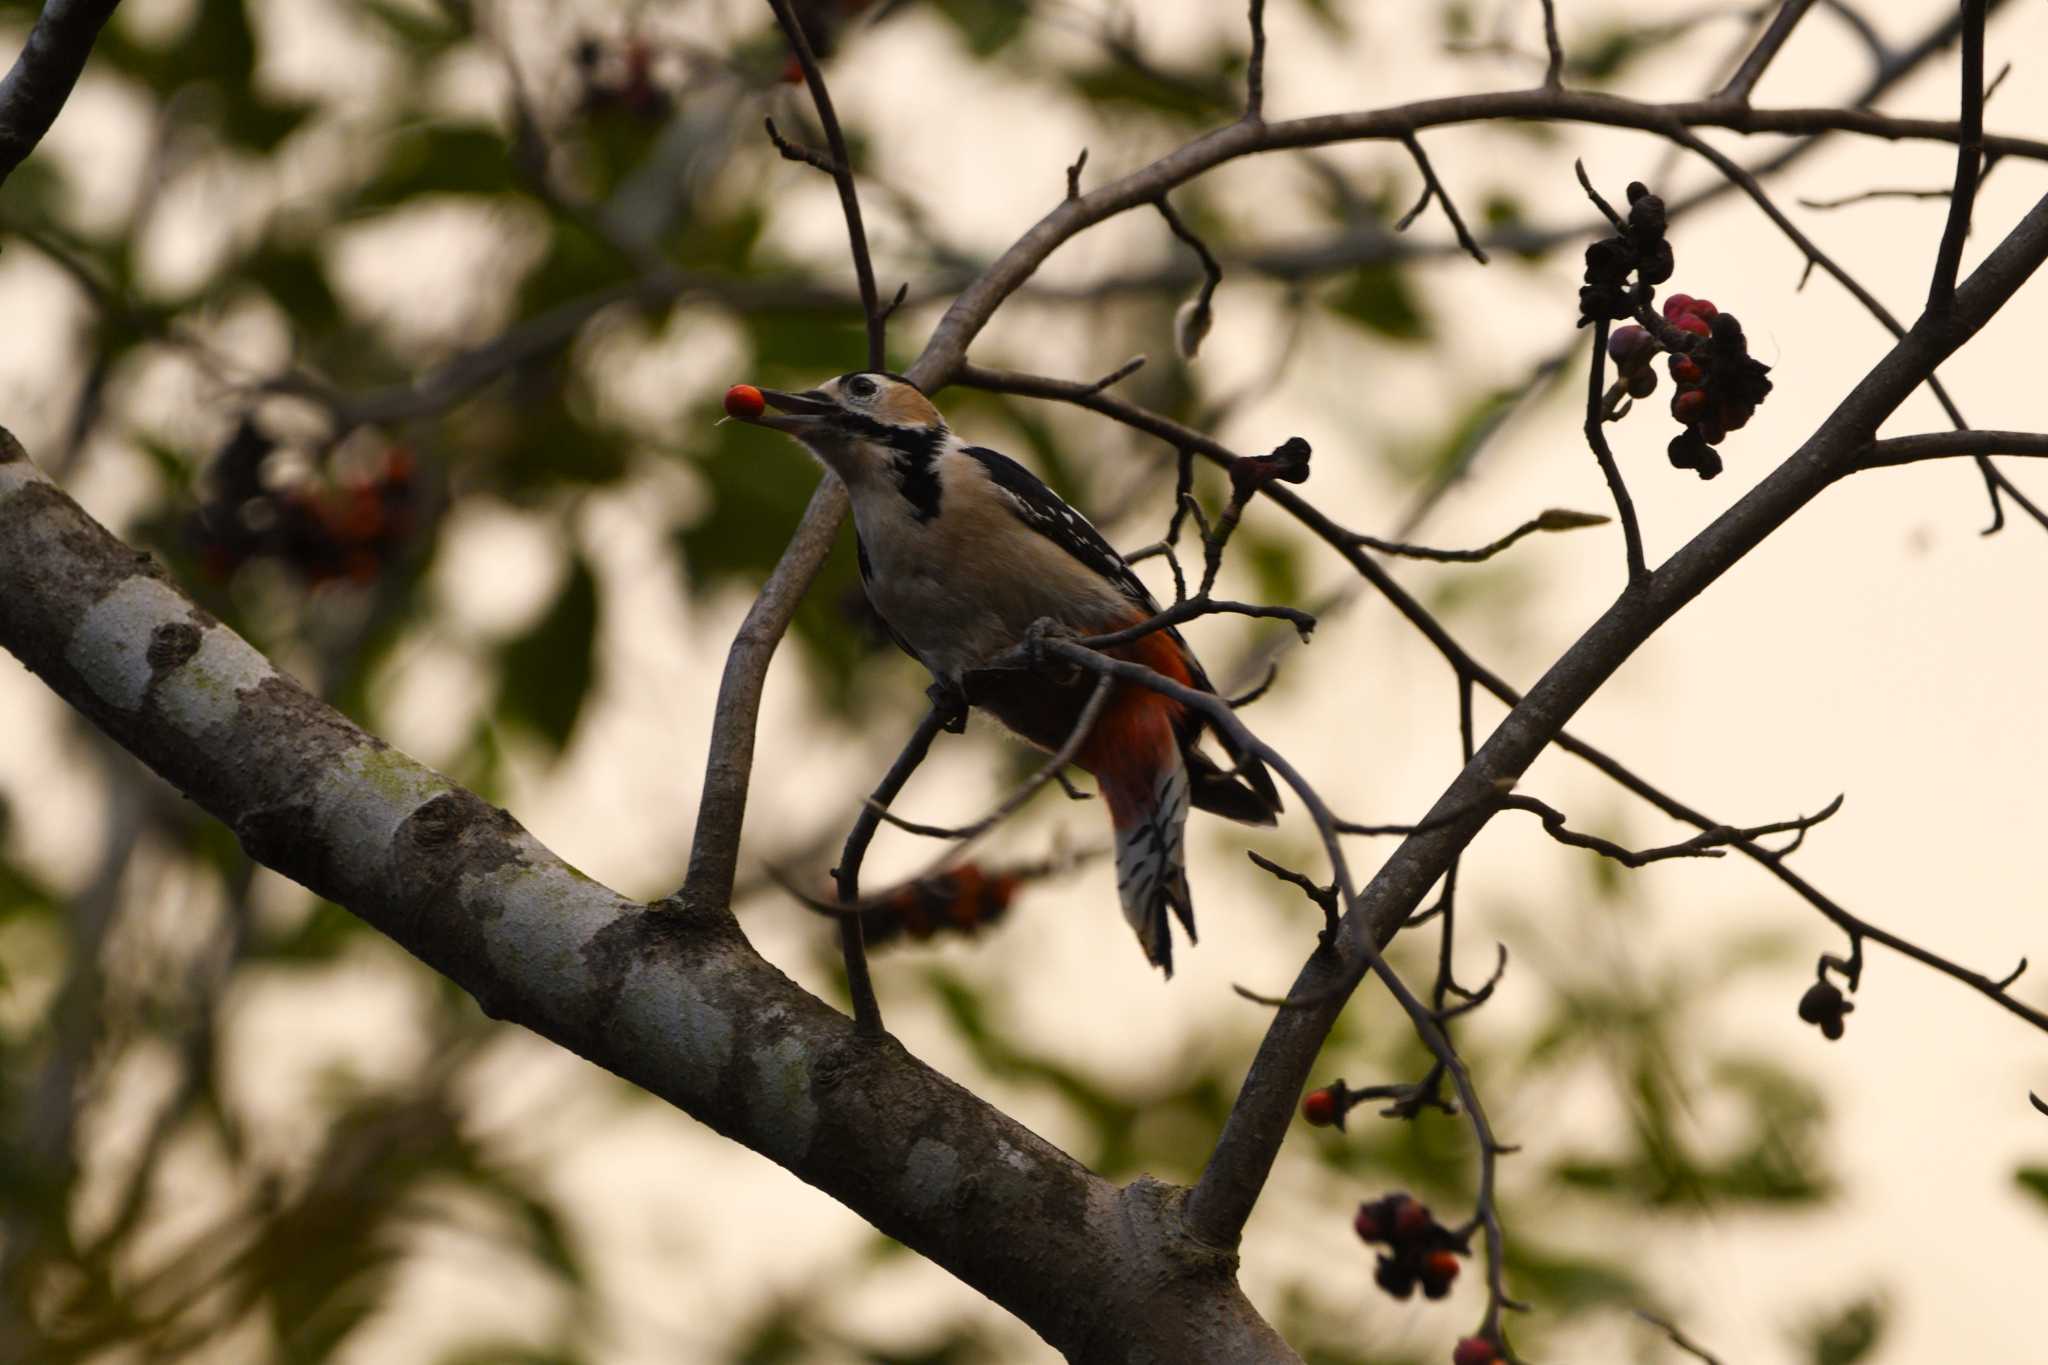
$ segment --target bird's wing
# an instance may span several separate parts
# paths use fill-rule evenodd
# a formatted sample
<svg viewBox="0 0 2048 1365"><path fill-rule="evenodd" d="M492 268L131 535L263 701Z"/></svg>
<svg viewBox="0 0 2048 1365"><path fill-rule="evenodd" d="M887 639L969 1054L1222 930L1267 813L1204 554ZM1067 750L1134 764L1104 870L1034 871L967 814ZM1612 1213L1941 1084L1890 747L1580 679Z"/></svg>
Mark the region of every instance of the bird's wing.
<svg viewBox="0 0 2048 1365"><path fill-rule="evenodd" d="M1096 574L1108 581L1149 616L1161 610L1147 588L1123 558L1085 517L1075 510L1021 464L994 450L972 446L960 448L959 453L980 463L992 484L1005 496L1013 513L1027 526L1055 543Z"/></svg>

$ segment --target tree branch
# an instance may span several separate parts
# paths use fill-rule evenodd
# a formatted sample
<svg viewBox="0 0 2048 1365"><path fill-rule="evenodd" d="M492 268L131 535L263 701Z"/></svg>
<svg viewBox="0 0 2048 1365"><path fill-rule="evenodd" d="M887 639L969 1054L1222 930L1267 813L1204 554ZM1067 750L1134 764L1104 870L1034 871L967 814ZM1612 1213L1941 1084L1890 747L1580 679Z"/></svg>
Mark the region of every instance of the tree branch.
<svg viewBox="0 0 2048 1365"><path fill-rule="evenodd" d="M172 587L151 559L116 540L28 462L15 440L0 431L0 643L92 722L233 830L254 858L356 913L476 998L481 1007L573 1050L773 1160L1004 1306L1072 1360L1105 1359L1105 1324L1159 1359L1282 1362L1296 1359L1235 1288L1232 1260L1186 1235L1170 1188L1144 1179L1120 1190L888 1040L869 1037L754 953L723 904L629 902L562 862L505 813L364 732L315 698Z"/></svg>
<svg viewBox="0 0 2048 1365"><path fill-rule="evenodd" d="M769 663L806 589L831 550L847 506L845 490L836 478L822 479L781 558L749 610L730 647L715 708L704 782L685 883L677 895L684 904L696 908L729 907L753 762L756 722Z"/></svg>
<svg viewBox="0 0 2048 1365"><path fill-rule="evenodd" d="M33 152L61 112L90 53L98 33L119 0L46 0L22 50L5 77L0 77L0 185Z"/></svg>

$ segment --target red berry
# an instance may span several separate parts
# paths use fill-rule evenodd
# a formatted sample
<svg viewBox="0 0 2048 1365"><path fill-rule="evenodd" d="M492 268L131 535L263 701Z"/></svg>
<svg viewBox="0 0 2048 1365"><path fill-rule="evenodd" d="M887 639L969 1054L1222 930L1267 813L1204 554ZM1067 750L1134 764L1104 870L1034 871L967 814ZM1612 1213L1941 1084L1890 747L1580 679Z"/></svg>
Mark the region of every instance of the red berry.
<svg viewBox="0 0 2048 1365"><path fill-rule="evenodd" d="M1388 1229L1377 1205L1361 1203L1354 1220L1354 1229L1361 1240L1371 1243L1387 1240Z"/></svg>
<svg viewBox="0 0 2048 1365"><path fill-rule="evenodd" d="M1494 1365L1499 1359L1497 1349L1493 1343L1482 1337L1469 1337L1459 1341L1455 1346L1452 1358L1453 1365Z"/></svg>
<svg viewBox="0 0 2048 1365"><path fill-rule="evenodd" d="M765 399L760 390L754 386L737 383L726 391L723 402L724 410L731 417L748 420L759 417L765 411Z"/></svg>
<svg viewBox="0 0 2048 1365"><path fill-rule="evenodd" d="M1705 298L1695 298L1690 301L1689 311L1693 316L1710 320L1719 314L1716 306Z"/></svg>
<svg viewBox="0 0 2048 1365"><path fill-rule="evenodd" d="M1696 361L1687 356L1673 356L1669 364L1669 371L1673 379L1682 385L1693 386L1698 385L1704 377L1704 371Z"/></svg>
<svg viewBox="0 0 2048 1365"><path fill-rule="evenodd" d="M1673 398L1671 408L1674 419L1685 425L1693 425L1704 416L1709 401L1704 389L1690 389L1681 392Z"/></svg>
<svg viewBox="0 0 2048 1365"><path fill-rule="evenodd" d="M1697 314L1689 313L1672 320L1672 325L1678 330L1702 337L1711 336L1711 327L1708 321Z"/></svg>
<svg viewBox="0 0 2048 1365"><path fill-rule="evenodd" d="M1304 1119L1310 1124L1316 1126L1329 1126L1336 1121L1338 1114L1337 1098L1329 1088L1312 1090L1303 1100L1302 1111Z"/></svg>
<svg viewBox="0 0 2048 1365"><path fill-rule="evenodd" d="M1439 1249L1430 1253L1424 1258L1423 1267L1426 1275L1448 1281L1456 1278L1461 1268L1460 1258L1452 1251Z"/></svg>
<svg viewBox="0 0 2048 1365"><path fill-rule="evenodd" d="M1672 294L1665 299L1662 305L1662 313L1666 320L1673 323L1690 312L1695 301L1691 296L1683 294Z"/></svg>
<svg viewBox="0 0 2048 1365"><path fill-rule="evenodd" d="M1405 1239L1416 1236L1432 1225L1433 1219L1427 1207L1409 1196L1402 1196L1394 1212L1394 1231L1397 1236Z"/></svg>

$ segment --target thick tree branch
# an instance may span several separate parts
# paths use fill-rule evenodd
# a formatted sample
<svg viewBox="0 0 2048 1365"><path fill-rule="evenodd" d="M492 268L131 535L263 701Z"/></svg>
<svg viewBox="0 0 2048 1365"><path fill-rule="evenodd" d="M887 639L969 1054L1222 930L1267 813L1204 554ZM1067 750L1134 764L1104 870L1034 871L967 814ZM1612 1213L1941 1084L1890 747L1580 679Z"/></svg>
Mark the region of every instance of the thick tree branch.
<svg viewBox="0 0 2048 1365"><path fill-rule="evenodd" d="M0 643L110 736L234 831L253 857L355 912L470 993L483 1008L569 1048L770 1158L1006 1307L1074 1361L1126 1360L1135 1340L1159 1359L1282 1362L1296 1359L1237 1291L1232 1258L1193 1241L1181 1227L1178 1191L1146 1179L1120 1190L886 1039L858 1036L851 1021L804 991L755 953L724 906L692 901L634 905L559 860L508 815L362 731L313 697L167 582L152 560L117 541L29 463L14 440L0 431Z"/></svg>

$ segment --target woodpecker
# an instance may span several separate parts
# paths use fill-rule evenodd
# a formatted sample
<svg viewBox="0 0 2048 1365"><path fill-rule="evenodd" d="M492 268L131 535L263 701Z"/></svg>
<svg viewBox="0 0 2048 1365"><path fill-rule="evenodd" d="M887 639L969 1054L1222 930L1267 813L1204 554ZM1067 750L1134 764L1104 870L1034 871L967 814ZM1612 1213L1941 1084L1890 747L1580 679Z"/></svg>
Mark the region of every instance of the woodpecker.
<svg viewBox="0 0 2048 1365"><path fill-rule="evenodd" d="M1044 618L1084 636L1115 632L1156 616L1160 607L1127 563L1090 522L1015 460L958 438L926 396L901 375L856 371L801 393L760 391L736 390L731 415L794 437L845 484L852 504L860 573L869 598L896 643L930 670L940 687L995 715L1010 731L1045 751L1059 750L1071 734L1098 680L984 669ZM1247 823L1271 825L1282 805L1265 766L1217 733L1234 767L1226 771L1198 748L1204 718L1151 688L1118 683L1074 759L1096 779L1113 821L1120 904L1150 963L1172 976L1171 912L1194 942L1195 928L1182 840L1190 805ZM1192 688L1214 690L1185 640L1169 628L1108 651Z"/></svg>

